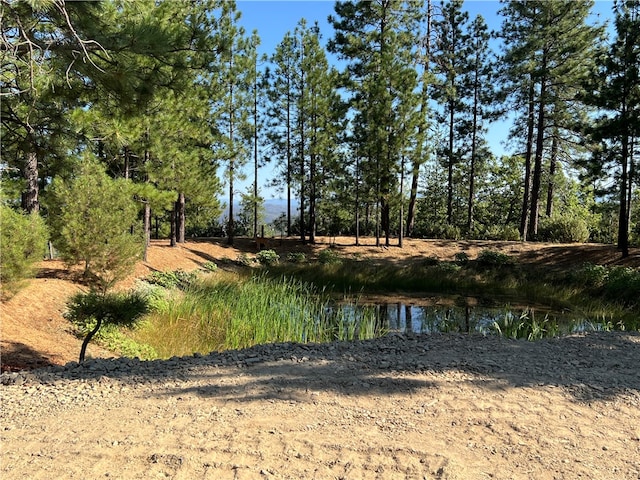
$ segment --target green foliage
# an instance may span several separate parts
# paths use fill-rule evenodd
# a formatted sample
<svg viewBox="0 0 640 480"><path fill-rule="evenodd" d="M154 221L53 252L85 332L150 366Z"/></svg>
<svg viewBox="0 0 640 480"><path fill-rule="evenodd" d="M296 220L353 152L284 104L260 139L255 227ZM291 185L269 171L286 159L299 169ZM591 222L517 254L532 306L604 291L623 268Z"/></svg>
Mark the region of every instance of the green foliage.
<svg viewBox="0 0 640 480"><path fill-rule="evenodd" d="M162 285L150 283L142 279L136 279L133 290L133 293L144 299L148 306L150 312L160 311L166 311L173 299L173 292L162 286Z"/></svg>
<svg viewBox="0 0 640 480"><path fill-rule="evenodd" d="M254 258L252 258L245 253L241 253L241 254L237 256L236 261L237 264L243 266L251 266L254 262Z"/></svg>
<svg viewBox="0 0 640 480"><path fill-rule="evenodd" d="M492 326L492 330L502 336L515 339L525 339L529 341L533 341L558 336L560 329L558 323L547 316L541 321L536 320L535 316L532 311L524 310L519 317L508 312L500 321L495 321Z"/></svg>
<svg viewBox="0 0 640 480"><path fill-rule="evenodd" d="M84 328L88 322L101 318L105 324L111 324L130 327L144 314L150 309L144 297L137 293L109 293L104 295L94 292L81 292L72 296L67 303L67 309L63 316L78 326Z"/></svg>
<svg viewBox="0 0 640 480"><path fill-rule="evenodd" d="M508 225L491 225L481 237L489 240L512 241L519 241L521 238L520 233L517 227Z"/></svg>
<svg viewBox="0 0 640 480"><path fill-rule="evenodd" d="M469 261L469 257L467 253L465 252L458 252L454 255L454 259L457 265L463 266L466 265Z"/></svg>
<svg viewBox="0 0 640 480"><path fill-rule="evenodd" d="M342 259L338 253L334 250L329 248L321 251L318 255L318 262L323 265L338 264L342 263Z"/></svg>
<svg viewBox="0 0 640 480"><path fill-rule="evenodd" d="M488 249L483 249L479 254L477 258L477 264L487 267L499 267L511 264L513 261L509 256L501 252L496 251Z"/></svg>
<svg viewBox="0 0 640 480"><path fill-rule="evenodd" d="M638 297L640 293L640 269L636 268L615 266L609 270L607 281L604 286L604 292L606 296L611 298L622 299L626 304L637 305L640 301Z"/></svg>
<svg viewBox="0 0 640 480"><path fill-rule="evenodd" d="M217 271L218 267L218 266L215 262L211 261L206 261L202 266L203 269L209 272L212 272Z"/></svg>
<svg viewBox="0 0 640 480"><path fill-rule="evenodd" d="M588 241L590 234L588 226L585 220L576 216L570 215L557 215L550 217L545 217L541 218L538 231L538 236L539 240L560 243L572 243L577 242L582 243Z"/></svg>
<svg viewBox="0 0 640 480"><path fill-rule="evenodd" d="M356 317L348 310L334 304L329 297L309 284L288 278L270 279L263 276L255 276L250 278L211 278L202 283L199 288L190 290L178 301L172 303L168 311L150 315L142 329L133 332L134 338L154 346L161 358L189 354L195 351L205 353L215 350L244 348L257 344L291 341L300 342L315 342L371 338L385 333L376 323L371 309Z"/></svg>
<svg viewBox="0 0 640 480"><path fill-rule="evenodd" d="M291 263L296 263L298 264L305 263L307 260L306 254L303 252L289 252L287 255L287 261Z"/></svg>
<svg viewBox="0 0 640 480"><path fill-rule="evenodd" d="M586 287L600 287L604 285L608 277L608 270L606 266L600 265L595 265L591 263L585 263L579 268L571 272L571 279L572 283L578 285Z"/></svg>
<svg viewBox="0 0 640 480"><path fill-rule="evenodd" d="M280 257L274 250L262 250L256 254L256 259L261 265L268 266L276 265L279 261Z"/></svg>
<svg viewBox="0 0 640 480"><path fill-rule="evenodd" d="M423 264L428 267L433 266L437 266L440 262L439 258L438 257L434 255L435 256L430 256L424 259Z"/></svg>
<svg viewBox="0 0 640 480"><path fill-rule="evenodd" d="M180 269L170 271L155 271L143 278L143 281L152 284L158 285L164 288L169 289L176 288L182 290L186 290L192 286L199 279L197 270L191 271L187 271Z"/></svg>
<svg viewBox="0 0 640 480"><path fill-rule="evenodd" d="M141 257L143 242L141 234L134 235L130 232L133 226L138 224L138 209L130 194L130 183L125 180L113 180L105 173L104 168L91 158L85 158L76 177L70 180L54 179L48 200L50 212L49 221L51 227L53 240L63 259L70 264L85 263L85 276L92 286L104 292L116 282L127 276L134 269L136 260Z"/></svg>
<svg viewBox="0 0 640 480"><path fill-rule="evenodd" d="M126 293L111 293L104 295L93 292L85 293L81 292L72 296L67 303L67 309L63 316L74 324L79 335L89 338L99 319L103 324L94 337L101 345L124 356L137 357L144 359L152 358L156 356L153 348L136 342L122 332L121 327L134 328L143 315L149 311L150 306L147 298L138 292Z"/></svg>
<svg viewBox="0 0 640 480"><path fill-rule="evenodd" d="M9 293L18 287L20 281L34 276L34 269L36 262L41 261L45 253L48 233L44 222L38 214L32 214L28 215L20 213L5 205L0 205L0 256L3 266L0 270L0 282L2 286L3 293Z"/></svg>

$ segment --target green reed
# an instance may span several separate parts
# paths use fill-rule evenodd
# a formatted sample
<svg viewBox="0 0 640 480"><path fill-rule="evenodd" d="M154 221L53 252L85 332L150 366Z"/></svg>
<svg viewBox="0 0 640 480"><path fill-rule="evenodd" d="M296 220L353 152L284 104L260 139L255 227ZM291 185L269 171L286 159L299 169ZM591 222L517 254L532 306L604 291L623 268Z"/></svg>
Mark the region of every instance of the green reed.
<svg viewBox="0 0 640 480"><path fill-rule="evenodd" d="M136 340L152 346L162 358L196 352L206 353L219 350L245 348L257 344L280 342L321 342L370 338L384 334L377 325L374 312L369 309L347 309L336 304L327 292L300 281L289 278L271 279L261 275L248 278L208 278L188 289L181 298L176 299L163 309L147 316L144 326L135 333Z"/></svg>

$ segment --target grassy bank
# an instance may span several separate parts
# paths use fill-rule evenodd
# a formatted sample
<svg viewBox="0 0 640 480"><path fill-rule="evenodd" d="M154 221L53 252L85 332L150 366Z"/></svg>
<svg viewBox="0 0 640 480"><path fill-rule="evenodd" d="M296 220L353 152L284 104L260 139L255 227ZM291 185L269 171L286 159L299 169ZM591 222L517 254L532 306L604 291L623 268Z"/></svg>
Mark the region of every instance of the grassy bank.
<svg viewBox="0 0 640 480"><path fill-rule="evenodd" d="M327 292L299 280L283 278L268 278L263 275L249 276L220 272L190 286L179 297L167 302L146 317L142 325L130 334L135 341L151 346L161 358L198 352L205 353L222 350L243 348L258 344L276 342L322 342L363 338L372 338L380 334L372 311L365 309L357 316L335 304Z"/></svg>
<svg viewBox="0 0 640 480"><path fill-rule="evenodd" d="M433 258L402 264L339 257L331 252L314 260L299 258L278 262L276 257L264 255L253 261L245 256L234 263L241 269L233 273L222 268L209 268L207 275L180 271L153 274L136 288L149 300L151 311L136 328L126 333L133 342L150 347L155 357L166 358L172 356L240 348L271 342L318 342L372 338L386 333L384 323L377 319L375 308L353 308L361 295L372 293L392 296L399 293L435 295L460 295L478 298L484 305L542 305L552 310L577 314L598 328L636 330L640 329L640 306L636 297L640 289L640 274L637 269L583 265L569 270L545 269L518 264L503 253L485 251L473 262L461 254L453 261L440 261ZM553 323L523 314L496 322L494 332L510 337L534 339L558 334L559 330ZM350 301L348 307L340 306L336 299Z"/></svg>

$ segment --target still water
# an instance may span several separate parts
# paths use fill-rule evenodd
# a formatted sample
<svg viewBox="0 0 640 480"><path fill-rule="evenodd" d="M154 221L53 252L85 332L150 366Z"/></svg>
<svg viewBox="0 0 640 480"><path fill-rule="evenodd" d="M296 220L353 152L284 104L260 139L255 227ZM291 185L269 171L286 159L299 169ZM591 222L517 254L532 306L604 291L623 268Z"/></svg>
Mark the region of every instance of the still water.
<svg viewBox="0 0 640 480"><path fill-rule="evenodd" d="M422 305L400 301L387 301L383 302L351 304L341 303L342 318L358 323L370 323L365 327L370 330L393 332L435 333L442 332L473 332L485 334L500 334L511 337L532 339L563 335L583 331L612 329L613 325L609 322L593 320L577 314L568 312L555 312L549 309L506 305L499 307L490 307L474 305L439 304L435 301L428 305ZM375 326L370 325L372 318Z"/></svg>

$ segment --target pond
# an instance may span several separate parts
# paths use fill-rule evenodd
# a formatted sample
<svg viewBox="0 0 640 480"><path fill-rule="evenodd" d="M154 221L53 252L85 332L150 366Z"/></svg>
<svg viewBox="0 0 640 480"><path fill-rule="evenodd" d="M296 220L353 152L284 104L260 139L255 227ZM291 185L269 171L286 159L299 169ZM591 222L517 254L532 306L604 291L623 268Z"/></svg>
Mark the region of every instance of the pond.
<svg viewBox="0 0 640 480"><path fill-rule="evenodd" d="M368 336L374 329L378 335L384 332L408 332L421 333L460 332L488 334L497 334L513 338L535 339L558 336L578 332L597 330L611 330L615 328L611 321L587 319L584 315L568 312L558 312L541 306L511 305L481 305L474 299L455 299L441 297L430 299L422 305L416 300L375 299L375 301L361 299L358 303L340 302L336 311L340 311L341 318L358 324L358 330L370 332L363 336Z"/></svg>

